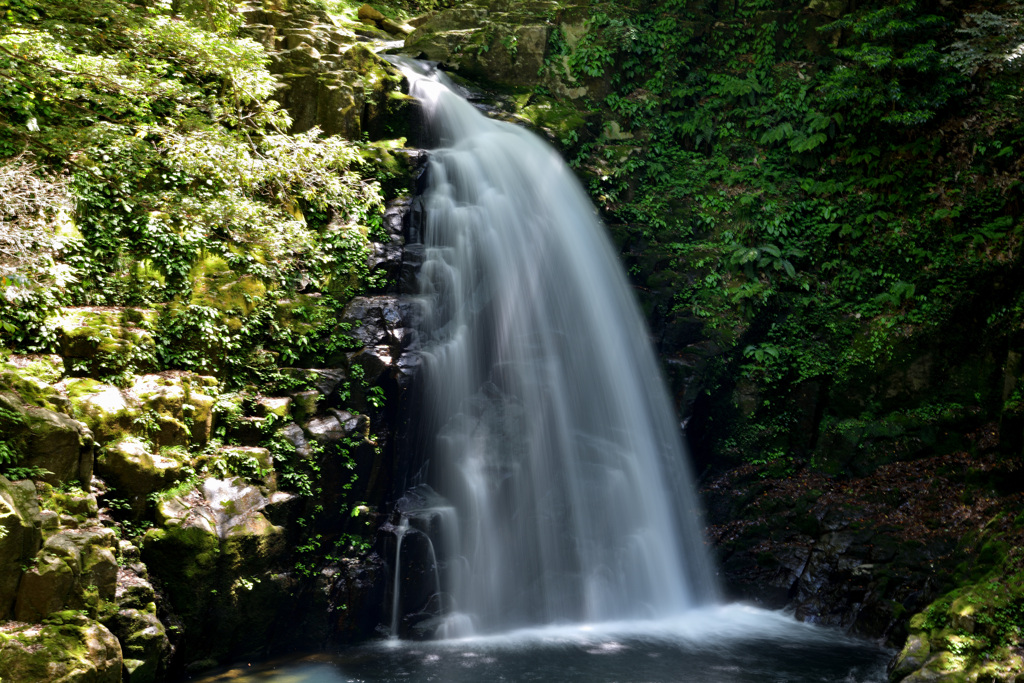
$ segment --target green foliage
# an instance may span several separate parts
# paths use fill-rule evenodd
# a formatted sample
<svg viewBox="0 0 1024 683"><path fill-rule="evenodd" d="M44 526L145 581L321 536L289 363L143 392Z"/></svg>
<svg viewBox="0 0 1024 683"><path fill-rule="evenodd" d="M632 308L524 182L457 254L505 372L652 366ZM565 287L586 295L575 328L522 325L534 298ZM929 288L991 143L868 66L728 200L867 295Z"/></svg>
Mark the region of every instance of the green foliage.
<svg viewBox="0 0 1024 683"><path fill-rule="evenodd" d="M1023 237L1019 151L1024 143L1020 86L1013 76L1020 62L999 34L1020 35L1019 4L1006 5L996 17L966 13L952 3L870 2L815 31L798 20L777 21L779 7L763 0L742 0L716 12L714 29L700 3L609 3L594 7L585 34L571 51L558 34L553 39L558 56L569 53L570 76L581 83L603 77L609 93L593 104L604 116L581 140L573 165L583 171L609 224L658 319L698 322L723 351L709 384L725 397L737 377L754 384L744 408L716 403L715 450L765 462L800 448L799 395L806 387L827 386L835 394L855 397L864 378L893 371L914 346L958 326L966 308L988 317L987 340L1010 339L1024 307L999 297L969 305L973 291L988 290L1016 266ZM906 407L891 403L870 408L869 420ZM937 395L931 401L970 401L969 397Z"/></svg>
<svg viewBox="0 0 1024 683"><path fill-rule="evenodd" d="M312 305L311 317L324 321L367 281L368 237L380 221L382 202L372 163L364 160L356 144L312 130L295 136L283 133L291 122L270 97L276 86L261 45L234 35L241 18L232 0L202 0L132 5L114 0L85 0L81 4L39 0L11 3L0 39L0 209L6 229L0 232L0 292L8 304L0 308L0 338L22 350L51 350L57 341L55 316L61 305L150 305L170 302L155 333L162 367L192 367L229 374L236 369L273 366L277 338L305 341L309 353L330 335L325 329L312 338L273 322L273 302L302 288L325 295ZM225 309L214 302L233 282L238 284ZM228 266L212 275L203 264L217 258ZM282 344L287 361L300 355Z"/></svg>
<svg viewBox="0 0 1024 683"><path fill-rule="evenodd" d="M37 350L48 348L55 341L55 330L46 321L57 312L57 300L53 292L62 290L76 278L67 264L59 262L61 255L75 243L77 236L69 225L73 204L64 179L59 176L41 177L39 166L27 155L23 154L6 161L0 161L0 303L0 338L8 338L24 349Z"/></svg>
<svg viewBox="0 0 1024 683"><path fill-rule="evenodd" d="M24 436L25 419L21 413L12 411L0 406L0 472L13 478L22 478L13 475L12 468L20 461L24 454Z"/></svg>
<svg viewBox="0 0 1024 683"><path fill-rule="evenodd" d="M847 31L855 37L851 44L836 49L835 54L846 62L826 73L821 88L825 101L835 111L856 112L861 133L871 134L871 125L911 126L926 123L966 93L966 81L960 72L949 69L938 43L949 41L950 19L916 0L907 0L860 11L823 27L822 31ZM864 139L859 135L855 143L862 147Z"/></svg>
<svg viewBox="0 0 1024 683"><path fill-rule="evenodd" d="M286 489L292 490L303 496L311 497L320 492L318 485L318 476L321 470L319 457L323 452L322 447L315 442L310 442L311 454L305 458L300 457L295 448L280 432L275 432L264 442L273 457L281 486Z"/></svg>

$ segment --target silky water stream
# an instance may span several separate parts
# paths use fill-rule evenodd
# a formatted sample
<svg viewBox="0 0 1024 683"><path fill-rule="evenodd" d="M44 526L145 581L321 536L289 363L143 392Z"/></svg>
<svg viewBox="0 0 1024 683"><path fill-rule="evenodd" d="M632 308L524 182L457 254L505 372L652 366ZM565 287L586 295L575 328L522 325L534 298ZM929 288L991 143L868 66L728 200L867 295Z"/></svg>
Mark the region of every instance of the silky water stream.
<svg viewBox="0 0 1024 683"><path fill-rule="evenodd" d="M887 653L867 643L772 612L722 603L703 539L698 503L689 476L680 431L640 314L618 260L584 191L557 153L532 133L484 116L433 66L394 56L422 106L432 143L423 203L425 259L421 272L422 404L418 439L420 464L398 508L389 613L391 638L341 652L268 664L255 671L234 670L205 680L298 682L383 681L491 681L884 682ZM416 544L430 566L414 589L407 586L409 554Z"/></svg>

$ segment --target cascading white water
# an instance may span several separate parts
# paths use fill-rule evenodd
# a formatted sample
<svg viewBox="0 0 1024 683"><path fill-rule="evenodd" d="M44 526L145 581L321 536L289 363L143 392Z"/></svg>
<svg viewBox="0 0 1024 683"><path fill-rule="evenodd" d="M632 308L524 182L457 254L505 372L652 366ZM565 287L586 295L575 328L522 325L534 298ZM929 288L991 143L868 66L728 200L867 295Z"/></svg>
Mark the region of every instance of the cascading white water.
<svg viewBox="0 0 1024 683"><path fill-rule="evenodd" d="M394 57L410 81L410 93L420 100L436 147L431 151L424 202L426 258L420 275L423 310L424 454L430 463L418 485L429 484L456 509L458 546L444 559L442 582L456 611L469 616L477 631L492 632L526 625L671 616L716 598L716 586L707 556L678 425L647 336L646 327L615 254L584 191L557 153L531 132L487 118L449 88L440 74L424 64Z"/></svg>

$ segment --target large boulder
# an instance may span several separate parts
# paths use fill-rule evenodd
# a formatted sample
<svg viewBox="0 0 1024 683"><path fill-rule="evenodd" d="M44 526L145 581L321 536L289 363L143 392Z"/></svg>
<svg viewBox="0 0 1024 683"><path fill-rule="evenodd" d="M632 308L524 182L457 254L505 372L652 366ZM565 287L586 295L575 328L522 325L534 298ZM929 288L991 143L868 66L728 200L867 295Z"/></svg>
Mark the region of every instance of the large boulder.
<svg viewBox="0 0 1024 683"><path fill-rule="evenodd" d="M172 485L180 478L182 464L175 459L156 453L144 442L132 437L108 445L97 460L97 470L102 477L117 490L118 494L127 496L132 505L141 511L147 495Z"/></svg>
<svg viewBox="0 0 1024 683"><path fill-rule="evenodd" d="M14 484L0 475L0 621L11 618L23 569L35 555L42 543L38 506L35 497L35 487L29 482L21 482Z"/></svg>
<svg viewBox="0 0 1024 683"><path fill-rule="evenodd" d="M216 402L217 381L214 377L179 371L166 371L158 374L149 374L136 377L129 390L145 413L155 416L157 427L152 437L158 446L198 444L204 446L211 436L213 425L213 408Z"/></svg>
<svg viewBox="0 0 1024 683"><path fill-rule="evenodd" d="M12 355L0 362L0 391L8 391L17 394L24 403L70 415L70 403L53 385L59 381L63 374L63 361L59 355Z"/></svg>
<svg viewBox="0 0 1024 683"><path fill-rule="evenodd" d="M248 21L263 20L247 29L265 43L278 49L271 51L271 70L282 81L276 97L293 118L292 132L297 134L318 126L325 134L357 139L367 132L372 138L397 137L405 126L407 100L399 92L400 77L389 64L361 42L364 38L354 31L320 23L297 27L276 26L267 21L271 12L247 14ZM386 19L370 20L371 32L387 39L388 33L376 30L380 22L402 34L406 31ZM356 29L365 34L367 29Z"/></svg>
<svg viewBox="0 0 1024 683"><path fill-rule="evenodd" d="M93 435L87 426L63 413L25 403L17 393L0 391L0 435L7 446L15 451L18 465L24 467L37 467L47 472L42 477L47 483L58 484L77 480L87 487L92 476L93 462Z"/></svg>
<svg viewBox="0 0 1024 683"><path fill-rule="evenodd" d="M118 440L139 429L137 421L142 415L137 402L130 396L114 385L106 384L90 378L74 378L65 381L64 386L70 400L74 417L86 424L92 432L97 444L101 445Z"/></svg>
<svg viewBox="0 0 1024 683"><path fill-rule="evenodd" d="M120 570L117 594L117 612L105 620L104 624L113 632L121 645L124 665L122 683L152 683L160 678L167 666L172 650L165 626L156 615L155 593L149 582L128 571Z"/></svg>
<svg viewBox="0 0 1024 683"><path fill-rule="evenodd" d="M149 370L156 366L156 344L150 331L156 323L157 312L148 309L83 307L64 309L60 322L61 333L60 342L67 372L73 375L101 377L119 380L132 374Z"/></svg>
<svg viewBox="0 0 1024 683"><path fill-rule="evenodd" d="M116 539L113 529L102 527L84 529L64 529L50 536L32 561L33 565L24 574L19 585L15 607L15 618L21 621L39 621L51 613L64 609L81 609L87 606L96 606L96 601L114 599L118 566L115 556Z"/></svg>
<svg viewBox="0 0 1024 683"><path fill-rule="evenodd" d="M541 85L560 96L575 98L588 94L595 95L585 85L566 82L564 61L569 54L561 55L561 62L550 54L549 45L552 33L556 29L565 42L563 48L574 49L587 15L587 9L580 3L560 3L540 1L523 3L506 0L479 0L469 3L461 3L415 22L418 27L406 38L405 51L445 65L472 79L489 81L498 85L525 88Z"/></svg>
<svg viewBox="0 0 1024 683"><path fill-rule="evenodd" d="M288 494L265 495L259 488L240 479L209 479L204 481L201 488L161 503L159 509L161 528L148 530L142 545L142 556L153 575L160 581L168 601L168 606L189 633L216 632L218 639L189 641L179 653L186 665L208 666L234 655L251 651L253 643L266 643L296 586L281 566L288 550L283 528L270 522L264 512L273 501Z"/></svg>
<svg viewBox="0 0 1024 683"><path fill-rule="evenodd" d="M0 679L7 683L33 683L47 681L66 683L120 683L122 672L122 657L120 643L106 627L74 612L58 614L45 625L31 624L17 625L4 631L0 641Z"/></svg>

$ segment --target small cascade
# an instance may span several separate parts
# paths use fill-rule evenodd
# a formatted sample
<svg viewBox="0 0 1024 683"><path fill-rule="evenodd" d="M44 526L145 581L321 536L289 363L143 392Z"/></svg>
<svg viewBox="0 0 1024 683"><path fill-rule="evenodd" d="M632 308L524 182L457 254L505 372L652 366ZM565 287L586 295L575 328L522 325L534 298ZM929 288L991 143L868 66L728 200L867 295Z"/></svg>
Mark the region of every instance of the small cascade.
<svg viewBox="0 0 1024 683"><path fill-rule="evenodd" d="M707 554L680 430L633 294L590 201L558 154L529 131L483 117L432 65L394 57L422 106L433 143L422 202L425 258L420 274L423 402L417 443L425 460L402 514L434 541L438 591L423 603L439 638L558 623L664 618L716 600L717 589ZM393 633L401 616L393 612Z"/></svg>
<svg viewBox="0 0 1024 683"><path fill-rule="evenodd" d="M404 537L409 528L409 522L407 517L402 515L399 525L395 528L396 544L394 575L392 586L392 603L390 637L397 638L399 625L400 613L401 583L401 550Z"/></svg>
<svg viewBox="0 0 1024 683"><path fill-rule="evenodd" d="M442 589L442 572L456 581L462 570L459 556L459 527L455 509L428 486L420 485L407 492L397 504L398 523L392 527L396 541L395 546L390 633L392 638L398 637L402 630L402 601L408 599L421 608L414 620L414 630L418 637L455 637L472 633L473 629L468 616L459 613L453 603L451 594ZM419 579L412 588L418 595L403 594L403 575L409 584L409 571L418 573Z"/></svg>

